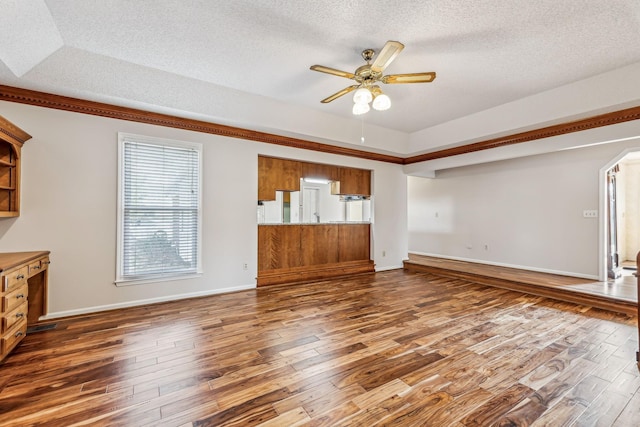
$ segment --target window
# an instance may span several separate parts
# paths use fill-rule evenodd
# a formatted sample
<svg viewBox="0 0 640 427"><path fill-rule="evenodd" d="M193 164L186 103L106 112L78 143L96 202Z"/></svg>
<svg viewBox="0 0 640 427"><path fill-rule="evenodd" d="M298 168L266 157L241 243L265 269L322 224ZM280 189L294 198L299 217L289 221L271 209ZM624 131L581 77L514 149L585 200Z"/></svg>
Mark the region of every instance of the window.
<svg viewBox="0 0 640 427"><path fill-rule="evenodd" d="M198 144L166 140L119 133L118 237L117 283L132 284L137 281L152 281L193 275L200 272L201 224L201 160L202 146Z"/></svg>

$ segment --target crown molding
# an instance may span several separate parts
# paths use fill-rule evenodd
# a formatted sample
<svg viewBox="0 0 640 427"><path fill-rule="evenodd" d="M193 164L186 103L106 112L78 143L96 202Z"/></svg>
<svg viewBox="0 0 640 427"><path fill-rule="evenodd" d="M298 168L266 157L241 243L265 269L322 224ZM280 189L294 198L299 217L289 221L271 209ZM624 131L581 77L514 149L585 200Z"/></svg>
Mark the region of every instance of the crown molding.
<svg viewBox="0 0 640 427"><path fill-rule="evenodd" d="M0 138L13 144L21 147L27 141L33 137L0 115Z"/></svg>
<svg viewBox="0 0 640 427"><path fill-rule="evenodd" d="M640 106L638 106L594 116L587 118L550 126L478 142L409 157L405 158L403 164L409 164L448 157L526 142L606 126L613 125L624 122L640 119Z"/></svg>
<svg viewBox="0 0 640 427"><path fill-rule="evenodd" d="M8 86L0 85L0 100L80 113L104 117L205 133L260 142L328 153L398 164L402 164L404 158L315 142L236 127L218 124L136 109L41 92Z"/></svg>
<svg viewBox="0 0 640 427"><path fill-rule="evenodd" d="M443 158L531 141L640 119L640 106L633 107L621 110L514 134L404 158L315 142L208 122L130 108L8 86L0 85L0 100L111 118L187 130L284 146L295 148L335 154L404 165Z"/></svg>

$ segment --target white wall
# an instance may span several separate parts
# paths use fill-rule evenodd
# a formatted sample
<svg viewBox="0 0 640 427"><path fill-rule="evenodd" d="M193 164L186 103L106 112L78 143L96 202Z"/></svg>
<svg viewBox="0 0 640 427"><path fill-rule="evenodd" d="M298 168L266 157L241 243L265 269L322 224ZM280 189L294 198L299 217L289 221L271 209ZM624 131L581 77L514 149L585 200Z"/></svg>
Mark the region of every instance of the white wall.
<svg viewBox="0 0 640 427"><path fill-rule="evenodd" d="M276 223L283 223L283 195L282 191L276 191L275 200L267 201L263 201L264 222L263 222L267 224Z"/></svg>
<svg viewBox="0 0 640 427"><path fill-rule="evenodd" d="M439 171L434 179L415 177L408 177L408 211L409 251L412 252L591 278L597 278L599 274L599 218L583 218L583 210L599 209L601 218L599 171L626 149L638 146L638 140L608 144ZM580 138L580 133L574 133L572 138Z"/></svg>
<svg viewBox="0 0 640 427"><path fill-rule="evenodd" d="M371 202L373 211L370 215L374 231L372 238L372 257L376 264L377 271L402 267L402 260L407 258L407 247L408 243L407 230L407 177L402 173L395 173L396 169L395 165L385 163L373 171L372 195Z"/></svg>
<svg viewBox="0 0 640 427"><path fill-rule="evenodd" d="M0 252L51 250L49 312L52 317L177 298L181 296L200 295L254 287L257 270L257 158L259 154L354 167L373 170L375 197L379 202L375 208L373 232L373 257L379 269L400 267L407 253L406 200L406 181L400 166L385 163L217 136L12 103L1 101L0 114L33 136L22 148L22 204L20 217L0 220ZM123 132L203 143L203 263L204 273L201 278L122 287L115 287L116 237L117 142L117 132ZM382 257L378 248L386 250L386 257ZM248 270L242 270L243 263L248 263Z"/></svg>

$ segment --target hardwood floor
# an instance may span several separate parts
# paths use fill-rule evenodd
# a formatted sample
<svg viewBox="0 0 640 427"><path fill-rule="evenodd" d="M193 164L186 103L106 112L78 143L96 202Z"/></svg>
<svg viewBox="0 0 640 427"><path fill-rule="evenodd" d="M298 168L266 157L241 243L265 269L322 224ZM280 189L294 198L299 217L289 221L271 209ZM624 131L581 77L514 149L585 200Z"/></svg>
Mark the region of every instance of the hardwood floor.
<svg viewBox="0 0 640 427"><path fill-rule="evenodd" d="M57 321L57 329L30 334L0 368L0 426L70 426L77 425L134 426L287 426L302 425L335 426L545 426L637 426L640 419L640 373L634 357L639 344L635 317L425 273L398 270L301 285L284 285L201 298L127 309Z"/></svg>
<svg viewBox="0 0 640 427"><path fill-rule="evenodd" d="M623 277L614 281L601 282L585 279L484 264L439 258L414 254L409 254L409 259L404 262L405 268L414 271L419 271L472 281L478 283L537 295L574 303L587 305L631 315L637 313L638 294L637 289L637 281L630 271L625 271Z"/></svg>

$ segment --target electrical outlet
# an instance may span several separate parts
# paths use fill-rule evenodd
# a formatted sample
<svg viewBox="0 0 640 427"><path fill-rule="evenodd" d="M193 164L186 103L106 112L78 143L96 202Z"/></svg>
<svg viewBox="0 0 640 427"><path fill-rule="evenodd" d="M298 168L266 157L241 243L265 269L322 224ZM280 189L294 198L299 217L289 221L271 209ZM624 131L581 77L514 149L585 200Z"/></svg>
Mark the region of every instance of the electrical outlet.
<svg viewBox="0 0 640 427"><path fill-rule="evenodd" d="M248 263L244 263L242 264L243 270L248 270Z"/></svg>
<svg viewBox="0 0 640 427"><path fill-rule="evenodd" d="M598 211L596 210L583 210L583 217L586 218L597 218L598 216Z"/></svg>
<svg viewBox="0 0 640 427"><path fill-rule="evenodd" d="M382 257L386 257L386 251L383 250L382 253Z"/></svg>

